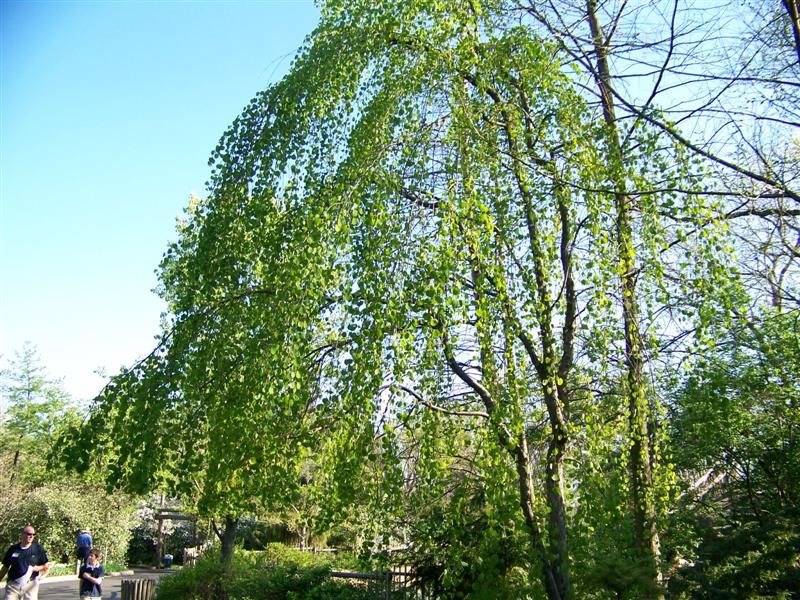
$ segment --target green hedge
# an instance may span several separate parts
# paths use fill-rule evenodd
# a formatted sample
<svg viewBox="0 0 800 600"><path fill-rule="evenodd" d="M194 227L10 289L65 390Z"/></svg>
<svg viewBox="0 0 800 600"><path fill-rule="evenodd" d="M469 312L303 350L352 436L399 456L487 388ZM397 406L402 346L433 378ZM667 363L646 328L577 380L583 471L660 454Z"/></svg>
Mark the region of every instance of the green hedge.
<svg viewBox="0 0 800 600"><path fill-rule="evenodd" d="M210 551L200 559L194 567L188 568L162 578L158 589L157 600L218 600L223 597L232 600L375 600L375 596L362 589L353 588L342 582L329 578L330 571L335 568L351 568L356 564L351 557L334 557L303 552L277 544L270 544L265 551L251 551L237 550L228 571L220 565L218 552Z"/></svg>
<svg viewBox="0 0 800 600"><path fill-rule="evenodd" d="M0 541L4 549L19 540L19 530L28 523L36 528L38 541L43 544L51 561L58 562L74 558L76 533L83 528L88 528L92 534L94 545L103 551L105 562L124 562L133 524L134 506L126 496L119 494L108 494L93 487L74 482L62 481L47 484L23 494L5 510L0 525Z"/></svg>

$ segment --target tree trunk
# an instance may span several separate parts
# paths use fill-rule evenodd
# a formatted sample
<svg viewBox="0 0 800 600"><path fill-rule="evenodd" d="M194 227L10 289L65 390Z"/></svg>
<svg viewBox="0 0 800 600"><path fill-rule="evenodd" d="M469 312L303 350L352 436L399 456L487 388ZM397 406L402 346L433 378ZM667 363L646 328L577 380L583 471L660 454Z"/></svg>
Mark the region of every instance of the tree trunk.
<svg viewBox="0 0 800 600"><path fill-rule="evenodd" d="M549 443L546 469L545 490L549 512L548 547L551 567L558 585L559 597L563 599L571 598L571 583L569 574L567 524L564 489L563 464L566 448L566 435L555 430Z"/></svg>
<svg viewBox="0 0 800 600"><path fill-rule="evenodd" d="M306 550L308 546L308 529L307 525L303 524L300 528L300 546L301 550Z"/></svg>
<svg viewBox="0 0 800 600"><path fill-rule="evenodd" d="M782 0L783 4L791 23L795 51L799 62L800 62L800 0Z"/></svg>
<svg viewBox="0 0 800 600"><path fill-rule="evenodd" d="M501 446L506 449L514 460L519 490L519 501L529 538L534 549L540 555L542 567L542 580L548 600L570 600L571 596L566 549L566 516L564 511L550 511L551 518L561 524L557 536L543 535L535 514L530 460L525 432L513 437L505 425L499 424L496 429ZM479 382L466 373L453 356L446 331L442 330L443 345L448 363L453 372L476 392L482 400L489 416L495 414L495 402L488 390ZM557 542L563 539L565 552L562 556L559 551L560 544L553 545L554 538ZM552 490L557 495L564 489L559 479L558 486ZM561 473L558 467L563 459L561 454L553 464L557 466L557 472ZM563 495L559 502L563 508ZM556 556L552 555L555 548Z"/></svg>
<svg viewBox="0 0 800 600"><path fill-rule="evenodd" d="M522 436L513 450L520 491L520 504L525 521L533 547L538 549L541 555L542 573L542 581L548 600L568 600L571 596L570 583L565 571L565 566L558 557L553 557L548 548L552 540L545 541L535 517L533 493L530 465L526 439ZM566 540L566 525L563 533Z"/></svg>
<svg viewBox="0 0 800 600"><path fill-rule="evenodd" d="M501 444L514 460L518 479L520 505L532 545L541 555L543 585L549 600L571 600L572 594L568 546L568 534L563 467L569 436L567 410L567 390L562 384L571 369L576 297L572 278L570 244L572 240L567 199L561 187L556 191L562 230L560 253L564 278L567 307L563 327L563 354L558 358L558 345L554 336L553 300L548 284L548 272L543 256L543 237L535 208L537 200L532 192L527 172L528 166L519 156L537 157L536 132L531 131L528 136L516 132L512 115L498 91L474 74L463 74L466 80L496 104L502 116L500 126L505 134L509 155L512 159L510 165L523 204L530 252L533 259L534 280L532 292L538 303L537 318L541 347L537 349L519 324L513 307L509 302L504 305L504 333L508 344L513 333L522 343L538 375L549 418L550 434L544 486L548 517L543 532L535 516L530 457L525 434L517 436L501 425L497 431ZM446 348L450 368L480 396L490 418L495 412L495 400L485 387L472 379L459 367L452 352ZM493 278L485 276L478 249L469 246L472 280L476 303L480 305L484 301L483 288ZM492 381L497 376L490 333L483 331L479 337L481 345L482 382ZM521 89L518 103L525 113L530 104ZM500 286L493 292L505 298L506 288L502 282L494 281L491 285ZM539 163L550 166L555 181L559 176L553 164L543 159ZM503 254L504 242L497 243L498 253ZM478 321L479 333L482 326Z"/></svg>
<svg viewBox="0 0 800 600"><path fill-rule="evenodd" d="M607 126L610 152L609 161L615 186L617 252L621 267L621 289L625 342L626 388L629 416L629 433L631 440L629 463L631 482L631 501L633 506L635 546L640 557L651 564L652 577L657 587L663 581L660 567L660 541L657 527L654 491L653 467L650 444L650 407L646 397L643 370L643 346L639 316L634 245L632 229L631 197L627 192L623 167L624 161L623 150L619 140L606 43L596 12L596 0L587 0L587 12L597 63L595 78L600 94L604 117ZM654 591L651 597L662 599L664 594Z"/></svg>
<svg viewBox="0 0 800 600"><path fill-rule="evenodd" d="M221 531L214 523L214 530L221 544L220 563L226 566L230 565L233 554L238 517L226 515L224 529Z"/></svg>

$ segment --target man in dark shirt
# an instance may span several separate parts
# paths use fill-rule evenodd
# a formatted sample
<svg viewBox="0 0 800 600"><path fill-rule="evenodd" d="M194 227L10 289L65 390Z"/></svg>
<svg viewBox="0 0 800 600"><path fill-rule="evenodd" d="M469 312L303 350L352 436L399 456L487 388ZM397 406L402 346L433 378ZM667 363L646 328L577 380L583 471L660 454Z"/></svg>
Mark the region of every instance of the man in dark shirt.
<svg viewBox="0 0 800 600"><path fill-rule="evenodd" d="M49 569L48 559L45 549L38 543L34 542L35 530L31 525L26 525L21 531L19 543L11 546L4 556L0 570L0 581L8 572L8 580L5 590L5 600L38 600L39 574L46 574Z"/></svg>

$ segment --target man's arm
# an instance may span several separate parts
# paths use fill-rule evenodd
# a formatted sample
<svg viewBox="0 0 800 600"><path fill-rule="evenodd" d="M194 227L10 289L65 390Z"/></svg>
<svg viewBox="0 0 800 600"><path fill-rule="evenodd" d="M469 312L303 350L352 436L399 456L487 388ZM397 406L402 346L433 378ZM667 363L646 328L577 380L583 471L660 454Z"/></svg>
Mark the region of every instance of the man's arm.
<svg viewBox="0 0 800 600"><path fill-rule="evenodd" d="M4 578L9 568L9 565L3 564L1 569L0 567L0 582Z"/></svg>
<svg viewBox="0 0 800 600"><path fill-rule="evenodd" d="M39 551L40 560L39 564L33 568L34 571L38 571L40 574L44 575L48 572L50 567L48 555L42 546L40 544L40 553Z"/></svg>

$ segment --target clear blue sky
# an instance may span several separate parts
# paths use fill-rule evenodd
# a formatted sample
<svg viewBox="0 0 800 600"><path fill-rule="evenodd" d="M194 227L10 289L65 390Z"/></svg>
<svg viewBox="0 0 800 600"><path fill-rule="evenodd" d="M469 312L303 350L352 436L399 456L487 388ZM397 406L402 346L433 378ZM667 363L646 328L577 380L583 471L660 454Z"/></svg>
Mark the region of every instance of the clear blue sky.
<svg viewBox="0 0 800 600"><path fill-rule="evenodd" d="M0 353L6 362L28 340L36 345L50 377L64 377L64 387L77 399L92 398L105 382L92 372L101 367L111 375L151 351L164 305L152 291L158 281L154 272L169 240L175 238L175 222L193 191L204 196L208 156L226 127L257 92L280 78L290 65L293 55L318 21L318 8L309 0L223 2L179 1L0 1Z"/></svg>

